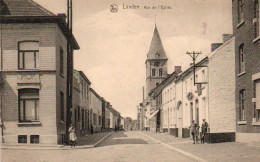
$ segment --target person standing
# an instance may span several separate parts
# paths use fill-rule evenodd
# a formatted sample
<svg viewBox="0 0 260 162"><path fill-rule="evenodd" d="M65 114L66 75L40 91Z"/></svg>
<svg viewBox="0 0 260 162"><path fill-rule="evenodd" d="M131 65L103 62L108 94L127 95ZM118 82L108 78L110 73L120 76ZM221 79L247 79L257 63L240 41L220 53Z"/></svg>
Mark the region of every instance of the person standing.
<svg viewBox="0 0 260 162"><path fill-rule="evenodd" d="M193 119L190 127L190 131L192 135L193 139L193 144L195 144L195 137L196 127L196 123L195 125L194 121Z"/></svg>
<svg viewBox="0 0 260 162"><path fill-rule="evenodd" d="M199 131L200 126L199 125L195 123L195 135L196 143L198 143Z"/></svg>
<svg viewBox="0 0 260 162"><path fill-rule="evenodd" d="M69 131L70 134L69 134L71 146L72 148L74 146L75 148L77 137L75 132L75 128L72 123L71 125L68 131Z"/></svg>
<svg viewBox="0 0 260 162"><path fill-rule="evenodd" d="M202 135L201 139L201 143L204 143L205 141L205 136L207 132L208 126L208 124L205 120L204 118L202 123L201 130L201 135Z"/></svg>

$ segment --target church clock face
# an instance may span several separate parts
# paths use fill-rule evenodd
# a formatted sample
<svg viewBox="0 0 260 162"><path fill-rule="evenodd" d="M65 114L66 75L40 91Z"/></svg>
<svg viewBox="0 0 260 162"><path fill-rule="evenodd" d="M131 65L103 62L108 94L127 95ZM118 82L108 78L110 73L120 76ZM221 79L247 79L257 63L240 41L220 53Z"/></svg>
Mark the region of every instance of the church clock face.
<svg viewBox="0 0 260 162"><path fill-rule="evenodd" d="M159 67L160 66L160 62L159 61L155 61L157 62L154 62L154 66Z"/></svg>

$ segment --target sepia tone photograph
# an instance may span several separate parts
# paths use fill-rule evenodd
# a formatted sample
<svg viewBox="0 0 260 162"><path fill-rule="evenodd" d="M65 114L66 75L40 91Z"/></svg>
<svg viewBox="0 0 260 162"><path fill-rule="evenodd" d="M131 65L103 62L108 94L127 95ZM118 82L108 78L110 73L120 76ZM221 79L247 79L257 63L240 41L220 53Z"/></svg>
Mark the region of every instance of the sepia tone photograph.
<svg viewBox="0 0 260 162"><path fill-rule="evenodd" d="M7 162L93 162L187 162L191 161L210 162L224 161L245 162L258 162L260 158L260 11L259 0L0 0L0 162Z"/></svg>

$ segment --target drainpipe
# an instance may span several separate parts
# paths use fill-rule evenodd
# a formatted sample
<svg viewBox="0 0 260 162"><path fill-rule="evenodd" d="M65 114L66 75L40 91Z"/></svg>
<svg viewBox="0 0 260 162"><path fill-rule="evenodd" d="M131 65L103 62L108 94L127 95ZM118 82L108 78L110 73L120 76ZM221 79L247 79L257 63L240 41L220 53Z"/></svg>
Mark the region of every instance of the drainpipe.
<svg viewBox="0 0 260 162"><path fill-rule="evenodd" d="M2 75L3 67L3 52L2 37L2 33L3 35L2 28L2 18L0 18L0 45L1 51L0 49L1 59L0 57L1 61L1 71L0 75L1 73L0 78L1 76L0 81L1 81L0 85L1 83L0 88L0 93L1 97L0 102L0 119L1 135L2 137L1 142L3 142L4 133L3 130L2 115L2 103L3 91L2 93L3 89L2 85L3 79Z"/></svg>

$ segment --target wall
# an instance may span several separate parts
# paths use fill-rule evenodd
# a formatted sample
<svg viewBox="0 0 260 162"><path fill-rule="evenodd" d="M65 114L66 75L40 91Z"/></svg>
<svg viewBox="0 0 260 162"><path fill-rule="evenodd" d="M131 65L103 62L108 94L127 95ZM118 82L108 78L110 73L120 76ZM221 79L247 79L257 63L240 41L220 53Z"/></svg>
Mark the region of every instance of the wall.
<svg viewBox="0 0 260 162"><path fill-rule="evenodd" d="M64 87L57 87L57 82L61 82L56 75L57 61L58 55L56 47L57 33L58 30L56 24L42 24L38 23L36 24L4 24L3 27L3 48L3 55L4 85L2 93L3 97L3 112L4 136L4 142L9 143L17 143L17 135L28 135L28 139L27 141L29 144L29 135L40 135L40 143L50 143L54 144L60 142L58 137L62 130L64 130L56 119L59 118L59 106L57 101L59 100L57 92ZM21 81L20 77L26 75L31 76L32 80L25 79L26 84L22 86L30 87L35 86L40 88L39 95L39 114L40 122L33 124L20 124L18 121L18 88L22 85L17 83ZM18 41L22 41L24 40L34 40L39 41L39 71L25 72L18 70ZM66 46L63 41L58 44ZM30 84L33 82L38 82L35 84ZM7 101L13 101L11 102L5 102ZM66 94L65 90L64 94Z"/></svg>
<svg viewBox="0 0 260 162"><path fill-rule="evenodd" d="M210 128L210 132L213 133L235 132L236 123L235 106L235 53L234 49L235 45L235 38L228 41L221 46L212 53L209 56L209 100Z"/></svg>
<svg viewBox="0 0 260 162"><path fill-rule="evenodd" d="M237 136L237 141L247 142L247 140L243 140L251 137L250 133L251 134L258 133L258 140L260 136L260 129L259 125L254 125L252 121L253 121L254 115L256 115L254 111L254 104L256 104L251 101L254 97L254 83L252 80L253 75L260 72L260 54L259 56L260 50L260 39L254 37L254 26L253 22L254 14L254 1L244 1L244 22L239 24L238 19L238 1L232 1L233 13L232 11L233 17L233 31L235 38L235 63L236 69L235 67L236 85L236 119L237 123L236 128L237 134L241 134ZM244 103L245 107L245 116L246 120L242 123L239 122L239 91L245 88L245 99ZM239 74L239 46L244 43L245 63L245 73ZM245 138L240 138L241 136L245 136Z"/></svg>

